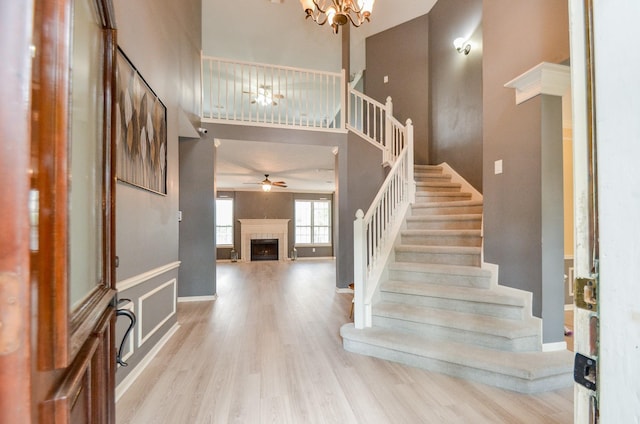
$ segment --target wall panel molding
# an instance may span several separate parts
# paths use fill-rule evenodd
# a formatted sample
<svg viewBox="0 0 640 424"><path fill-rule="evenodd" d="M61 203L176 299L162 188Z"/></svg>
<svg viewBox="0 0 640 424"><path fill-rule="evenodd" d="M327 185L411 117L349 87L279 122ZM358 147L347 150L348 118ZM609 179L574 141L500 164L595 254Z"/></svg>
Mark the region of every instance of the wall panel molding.
<svg viewBox="0 0 640 424"><path fill-rule="evenodd" d="M145 282L155 277L163 274L179 267L182 261L176 261L171 263L158 267L137 275L120 281L116 285L116 287L119 292L129 289L135 286Z"/></svg>
<svg viewBox="0 0 640 424"><path fill-rule="evenodd" d="M177 288L177 279L174 278L146 293L138 298L138 347L140 347L167 322L170 318L176 314ZM172 305L171 312L167 315L149 331L145 334L143 334L145 315L145 310L144 305L145 301L152 298L156 294L160 292L164 289L172 285ZM157 307L157 304L153 304L152 307Z"/></svg>

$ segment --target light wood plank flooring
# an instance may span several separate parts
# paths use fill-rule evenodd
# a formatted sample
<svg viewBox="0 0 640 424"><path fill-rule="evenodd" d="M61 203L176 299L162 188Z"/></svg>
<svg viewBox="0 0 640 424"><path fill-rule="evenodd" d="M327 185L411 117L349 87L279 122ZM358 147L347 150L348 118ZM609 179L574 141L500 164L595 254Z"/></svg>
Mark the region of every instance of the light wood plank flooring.
<svg viewBox="0 0 640 424"><path fill-rule="evenodd" d="M139 378L117 403L117 423L172 423L364 423L368 424L411 423L571 423L573 419L573 390L569 389L532 396L524 395L347 352L342 349L339 327L348 321L352 295L335 293L335 263L331 260L301 262L218 263L218 299L214 302L181 303L178 307L178 319L181 326Z"/></svg>

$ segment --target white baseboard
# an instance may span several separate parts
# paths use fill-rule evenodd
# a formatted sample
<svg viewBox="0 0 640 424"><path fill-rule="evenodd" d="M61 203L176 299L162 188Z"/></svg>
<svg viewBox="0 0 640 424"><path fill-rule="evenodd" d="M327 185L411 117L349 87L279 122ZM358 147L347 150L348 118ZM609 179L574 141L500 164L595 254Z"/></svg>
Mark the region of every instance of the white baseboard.
<svg viewBox="0 0 640 424"><path fill-rule="evenodd" d="M158 354L161 349L175 333L180 327L180 325L176 323L158 342L137 365L117 386L115 390L115 401L117 402L121 397L130 387L150 363L153 358Z"/></svg>
<svg viewBox="0 0 640 424"><path fill-rule="evenodd" d="M353 294L354 292L354 290L349 288L336 288L336 293L344 293Z"/></svg>
<svg viewBox="0 0 640 424"><path fill-rule="evenodd" d="M567 346L566 342L562 341L564 342L548 343L543 343L542 347L542 351L545 352L550 352L566 350Z"/></svg>
<svg viewBox="0 0 640 424"><path fill-rule="evenodd" d="M192 296L178 297L177 300L178 303L189 302L213 301L214 301L218 298L217 294L214 295L210 296Z"/></svg>
<svg viewBox="0 0 640 424"><path fill-rule="evenodd" d="M322 257L299 257L294 261L310 261L317 260L321 261L326 260L335 260L335 257L331 256L326 256Z"/></svg>

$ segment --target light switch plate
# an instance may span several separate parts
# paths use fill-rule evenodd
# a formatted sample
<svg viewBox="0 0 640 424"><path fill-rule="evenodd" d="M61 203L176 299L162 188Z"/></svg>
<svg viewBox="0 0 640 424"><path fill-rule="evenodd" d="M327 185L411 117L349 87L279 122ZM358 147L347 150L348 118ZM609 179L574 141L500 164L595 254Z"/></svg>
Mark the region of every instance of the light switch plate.
<svg viewBox="0 0 640 424"><path fill-rule="evenodd" d="M389 78L386 74L383 78L383 82L386 83L388 83L389 79Z"/></svg>
<svg viewBox="0 0 640 424"><path fill-rule="evenodd" d="M498 160L494 162L494 172L496 175L504 173L503 172L503 162L502 160Z"/></svg>

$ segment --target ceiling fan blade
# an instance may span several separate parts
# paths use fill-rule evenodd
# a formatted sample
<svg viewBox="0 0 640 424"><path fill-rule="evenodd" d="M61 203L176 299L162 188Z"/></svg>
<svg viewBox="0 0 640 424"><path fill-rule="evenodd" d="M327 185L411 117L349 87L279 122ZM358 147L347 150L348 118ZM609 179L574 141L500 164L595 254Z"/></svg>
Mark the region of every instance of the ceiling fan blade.
<svg viewBox="0 0 640 424"><path fill-rule="evenodd" d="M272 182L273 187L274 186L283 187L287 187L286 183L283 181L279 181L281 182Z"/></svg>

